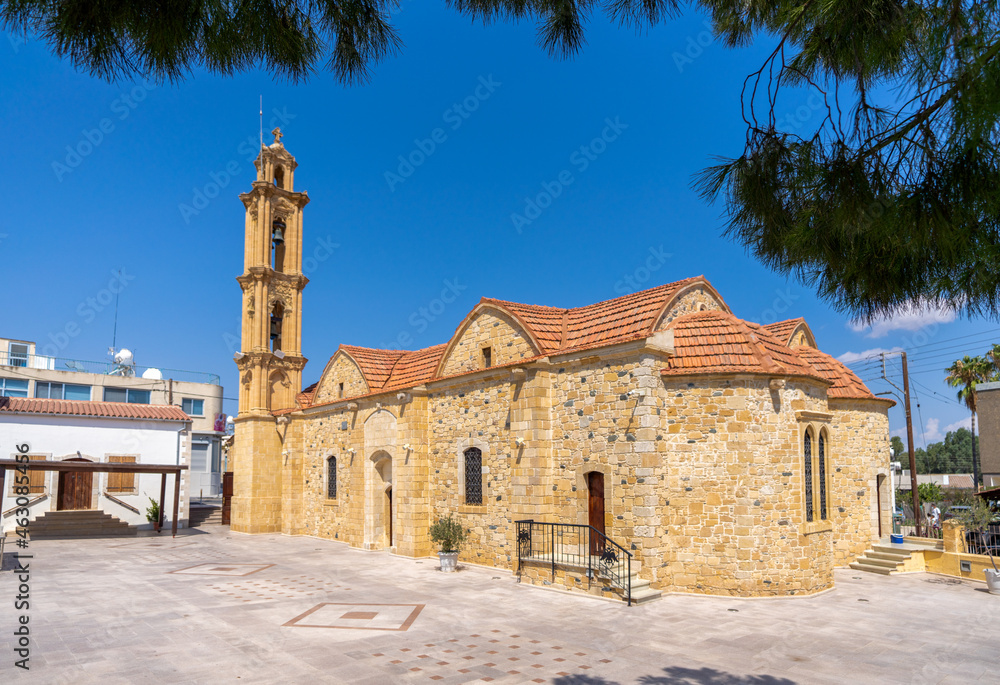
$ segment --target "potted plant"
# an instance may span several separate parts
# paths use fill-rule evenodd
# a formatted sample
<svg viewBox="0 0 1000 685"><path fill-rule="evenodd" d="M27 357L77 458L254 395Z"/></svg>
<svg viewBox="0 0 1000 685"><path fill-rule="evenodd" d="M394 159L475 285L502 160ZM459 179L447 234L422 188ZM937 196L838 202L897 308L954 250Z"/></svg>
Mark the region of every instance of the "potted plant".
<svg viewBox="0 0 1000 685"><path fill-rule="evenodd" d="M459 522L453 519L451 514L446 518L441 518L431 526L430 531L431 540L440 545L441 550L438 554L440 562L441 572L454 572L456 568L459 549L466 537L466 531Z"/></svg>
<svg viewBox="0 0 1000 685"><path fill-rule="evenodd" d="M158 533L160 532L160 510L158 502L157 502L151 498L148 498L151 504L146 510L146 519L153 525L153 529Z"/></svg>
<svg viewBox="0 0 1000 685"><path fill-rule="evenodd" d="M981 498L976 497L969 507L960 513L956 518L970 533L978 535L979 539L983 541L985 550L990 559L993 569L984 569L988 589L991 594L1000 594L1000 573L993 557L991 540L987 539L986 534L989 528L994 522L996 514L988 503Z"/></svg>

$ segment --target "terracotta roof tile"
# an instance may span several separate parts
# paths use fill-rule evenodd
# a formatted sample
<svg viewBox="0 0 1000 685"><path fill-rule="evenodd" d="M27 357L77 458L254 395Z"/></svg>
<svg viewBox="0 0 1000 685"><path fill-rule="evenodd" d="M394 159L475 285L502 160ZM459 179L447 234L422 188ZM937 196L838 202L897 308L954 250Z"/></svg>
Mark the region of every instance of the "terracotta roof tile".
<svg viewBox="0 0 1000 685"><path fill-rule="evenodd" d="M182 411L180 407L172 405L156 405L90 401L72 401L49 399L0 397L0 414L22 414L20 413L113 418L182 421L191 421L190 417Z"/></svg>
<svg viewBox="0 0 1000 685"><path fill-rule="evenodd" d="M852 371L842 363L831 356L815 348L800 346L792 350L807 362L823 376L833 384L828 390L828 397L833 398L882 399L876 397Z"/></svg>
<svg viewBox="0 0 1000 685"><path fill-rule="evenodd" d="M339 349L349 354L357 363L371 391L383 388L395 365L407 352L403 350L384 350L347 345L341 345Z"/></svg>
<svg viewBox="0 0 1000 685"><path fill-rule="evenodd" d="M690 278L587 306L569 310L567 320L567 337L564 348L575 348L607 345L651 335L658 315L670 299L682 288L700 279Z"/></svg>
<svg viewBox="0 0 1000 685"><path fill-rule="evenodd" d="M514 313L529 329L529 333L533 335L545 353L552 352L559 349L561 345L563 332L563 318L568 310L560 308L546 306L525 304L489 298L483 298L480 302L496 304Z"/></svg>
<svg viewBox="0 0 1000 685"><path fill-rule="evenodd" d="M432 380L434 374L441 357L447 345L441 344L432 347L407 353L401 356L384 388L387 390L398 389L416 386Z"/></svg>
<svg viewBox="0 0 1000 685"><path fill-rule="evenodd" d="M797 326L805 323L805 319L801 317L773 323L763 326L785 345L789 343L791 335Z"/></svg>
<svg viewBox="0 0 1000 685"><path fill-rule="evenodd" d="M781 342L765 328L757 324L741 320L729 313L715 310L692 313L677 318L671 325L674 332L675 355L667 360L662 375L687 375L697 373L754 373L772 375L811 377L826 381L822 375Z"/></svg>
<svg viewBox="0 0 1000 685"><path fill-rule="evenodd" d="M318 380L306 388L296 396L296 400L300 407L305 407L310 406L313 402L318 384Z"/></svg>

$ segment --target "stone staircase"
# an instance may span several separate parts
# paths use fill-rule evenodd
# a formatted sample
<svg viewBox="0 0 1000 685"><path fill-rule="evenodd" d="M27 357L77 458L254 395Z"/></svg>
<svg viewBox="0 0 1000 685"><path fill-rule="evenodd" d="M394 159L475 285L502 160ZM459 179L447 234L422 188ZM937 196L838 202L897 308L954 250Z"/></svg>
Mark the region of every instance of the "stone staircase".
<svg viewBox="0 0 1000 685"><path fill-rule="evenodd" d="M49 511L31 521L28 527L29 538L34 540L41 539L92 538L131 536L137 535L138 529L100 510L73 510L69 511ZM8 538L12 535L8 532Z"/></svg>
<svg viewBox="0 0 1000 685"><path fill-rule="evenodd" d="M221 507L209 505L203 505L191 504L189 514L189 521L188 526L192 528L207 525L222 525L222 511Z"/></svg>
<svg viewBox="0 0 1000 685"><path fill-rule="evenodd" d="M588 556L584 545L557 545L556 566L562 571L574 571L584 575L588 569ZM633 558L631 565L630 587L633 604L642 604L654 601L662 596L662 591L650 587L650 581L639 576L641 568L641 560ZM596 559L592 563L596 565L590 567L594 574L593 581L594 585L603 584L624 601L626 600L625 590L614 584L612 578L600 572ZM551 566L551 555L547 553L533 555L524 559L523 562L539 564L542 568Z"/></svg>
<svg viewBox="0 0 1000 685"><path fill-rule="evenodd" d="M903 543L891 543L888 538L884 538L850 565L852 569L884 575L890 575L908 572L923 571L925 567L923 563L922 552L943 550L943 544L941 540L911 537L905 537ZM920 558L916 559L914 554L919 554Z"/></svg>

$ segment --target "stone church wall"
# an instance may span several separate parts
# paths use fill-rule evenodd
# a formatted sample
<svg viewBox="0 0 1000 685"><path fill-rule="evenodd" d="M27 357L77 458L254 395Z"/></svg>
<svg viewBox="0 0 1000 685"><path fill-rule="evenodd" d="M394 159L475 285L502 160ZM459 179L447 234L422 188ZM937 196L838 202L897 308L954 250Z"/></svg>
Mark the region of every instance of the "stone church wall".
<svg viewBox="0 0 1000 685"><path fill-rule="evenodd" d="M884 405L864 400L832 399L830 405L833 414L831 451L828 457L831 471L831 513L834 522L833 535L834 564L845 566L856 560L879 536L874 516L878 503L876 488L878 473L885 474L886 478L882 488L882 506L881 515L884 535L888 535L891 530L891 481L889 477L891 454L887 413Z"/></svg>
<svg viewBox="0 0 1000 685"><path fill-rule="evenodd" d="M528 337L514 319L498 310L490 308L484 308L477 313L467 326L443 363L441 376L446 377L474 371L483 368L481 360L483 347L491 347L493 366L502 365L522 359L533 357L536 353Z"/></svg>
<svg viewBox="0 0 1000 685"><path fill-rule="evenodd" d="M325 373L316 391L314 402L319 403L334 401L340 398L339 384L343 382L344 386L343 398L348 398L367 394L369 390L362 374L353 359L345 353L338 353Z"/></svg>

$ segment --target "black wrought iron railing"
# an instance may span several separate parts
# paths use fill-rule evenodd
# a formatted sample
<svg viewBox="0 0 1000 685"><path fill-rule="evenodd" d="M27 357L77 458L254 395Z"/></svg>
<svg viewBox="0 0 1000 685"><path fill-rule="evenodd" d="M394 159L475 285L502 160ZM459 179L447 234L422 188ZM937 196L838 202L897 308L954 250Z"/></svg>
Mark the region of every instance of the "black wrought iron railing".
<svg viewBox="0 0 1000 685"><path fill-rule="evenodd" d="M967 549L969 554L979 554L983 555L990 554L993 556L1000 556L1000 524L991 524L987 530L981 533L969 531L965 532Z"/></svg>
<svg viewBox="0 0 1000 685"><path fill-rule="evenodd" d="M599 582L620 589L631 606L631 567L632 553L590 525L541 522L530 520L515 521L516 526L519 572L526 561L550 566L554 582L558 567L586 568L588 583Z"/></svg>

